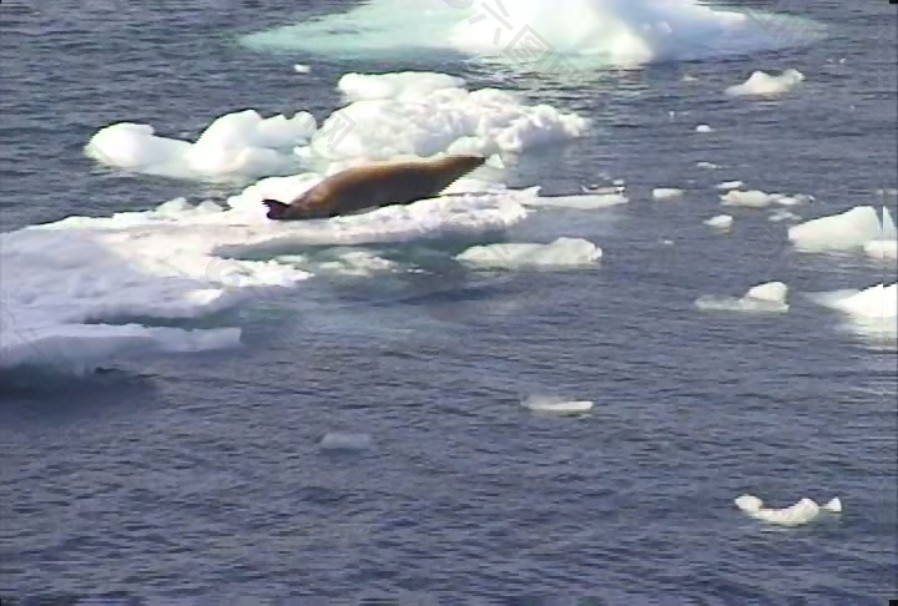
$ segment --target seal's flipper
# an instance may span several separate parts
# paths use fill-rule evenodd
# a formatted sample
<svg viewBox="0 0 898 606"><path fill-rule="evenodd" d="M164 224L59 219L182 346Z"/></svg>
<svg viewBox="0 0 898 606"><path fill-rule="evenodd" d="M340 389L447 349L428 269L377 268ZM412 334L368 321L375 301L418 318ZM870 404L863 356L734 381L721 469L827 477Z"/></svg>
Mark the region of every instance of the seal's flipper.
<svg viewBox="0 0 898 606"><path fill-rule="evenodd" d="M267 218L274 220L279 220L283 219L289 206L289 205L276 200L267 199L262 201L268 208Z"/></svg>

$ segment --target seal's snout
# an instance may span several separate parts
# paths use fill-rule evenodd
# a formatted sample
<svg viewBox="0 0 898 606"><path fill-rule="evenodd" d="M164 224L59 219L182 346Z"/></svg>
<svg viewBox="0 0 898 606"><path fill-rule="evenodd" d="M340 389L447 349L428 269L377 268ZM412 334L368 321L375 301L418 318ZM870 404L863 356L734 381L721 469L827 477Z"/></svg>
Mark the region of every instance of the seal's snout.
<svg viewBox="0 0 898 606"><path fill-rule="evenodd" d="M289 205L279 201L270 199L267 199L262 202L268 209L267 218L274 220L278 220L283 219L289 206Z"/></svg>

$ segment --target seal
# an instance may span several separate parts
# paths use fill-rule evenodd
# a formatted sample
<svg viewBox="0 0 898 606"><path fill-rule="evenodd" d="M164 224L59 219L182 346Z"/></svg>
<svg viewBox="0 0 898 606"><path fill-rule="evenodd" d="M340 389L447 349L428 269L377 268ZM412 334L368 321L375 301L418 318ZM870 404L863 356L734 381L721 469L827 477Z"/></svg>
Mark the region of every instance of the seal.
<svg viewBox="0 0 898 606"><path fill-rule="evenodd" d="M272 199L262 200L268 208L267 218L274 220L297 220L329 218L369 209L392 205L406 205L416 201L436 196L455 181L485 163L486 157L470 155L452 155L430 160L377 163L348 169L325 179L288 204Z"/></svg>

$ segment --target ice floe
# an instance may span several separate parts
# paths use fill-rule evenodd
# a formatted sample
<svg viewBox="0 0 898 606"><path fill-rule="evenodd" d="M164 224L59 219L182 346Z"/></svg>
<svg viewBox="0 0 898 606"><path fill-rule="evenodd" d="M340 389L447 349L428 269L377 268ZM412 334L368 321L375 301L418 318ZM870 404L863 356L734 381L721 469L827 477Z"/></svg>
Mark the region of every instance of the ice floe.
<svg viewBox="0 0 898 606"><path fill-rule="evenodd" d="M819 304L839 311L845 314L847 328L865 339L879 343L894 345L898 344L898 284L879 283L862 290L847 290L814 294L809 297Z"/></svg>
<svg viewBox="0 0 898 606"><path fill-rule="evenodd" d="M584 210L589 210L607 208L627 204L630 200L622 193L611 191L606 192L564 196L530 197L523 200L524 204L528 206L548 208L562 208Z"/></svg>
<svg viewBox="0 0 898 606"><path fill-rule="evenodd" d="M745 191L736 189L732 189L721 196L721 203L725 206L740 206L752 208L764 208L773 204L789 207L807 203L813 200L812 196L800 194L793 195L789 195L778 193L769 194L760 190L751 190Z"/></svg>
<svg viewBox="0 0 898 606"><path fill-rule="evenodd" d="M741 298L709 296L705 295L696 300L695 304L699 309L709 311L727 311L753 313L785 313L790 309L787 301L788 289L787 285L781 282L770 282L753 287Z"/></svg>
<svg viewBox="0 0 898 606"><path fill-rule="evenodd" d="M777 96L789 92L805 80L805 74L795 69L787 69L779 75L774 75L761 71L754 71L745 83L728 87L725 92L730 96Z"/></svg>
<svg viewBox="0 0 898 606"><path fill-rule="evenodd" d="M739 189L743 187L744 183L738 180L730 181L720 183L715 187L719 190L726 191Z"/></svg>
<svg viewBox="0 0 898 606"><path fill-rule="evenodd" d="M448 196L326 220L295 222L273 222L265 218L260 198L268 193L291 194L309 186L309 179L286 177L262 181L231 199L228 209L211 203L195 206L178 199L150 211L122 213L103 218L72 217L58 222L0 234L0 305L4 328L0 337L0 369L26 365L53 366L63 371L83 372L133 351L196 351L237 345L241 331L235 328L192 330L153 327L152 320L191 319L213 314L269 292L297 286L312 275L292 262L276 260L244 260L240 256L290 255L311 246L345 246L407 241L501 231L524 218L527 212L519 200L534 194L514 191ZM371 265L372 260L361 261L356 257L352 262Z"/></svg>
<svg viewBox="0 0 898 606"><path fill-rule="evenodd" d="M776 525L787 526L796 526L806 524L816 519L822 511L833 513L842 513L842 505L839 498L834 498L823 505L819 505L811 499L805 497L790 507L779 509L765 507L763 501L758 497L746 494L739 497L734 500L736 507L748 515L755 519Z"/></svg>
<svg viewBox="0 0 898 606"><path fill-rule="evenodd" d="M602 250L594 244L584 239L562 237L549 244L523 243L505 243L474 246L455 256L458 261L477 268L492 269L553 268L569 268L593 265L602 258Z"/></svg>
<svg viewBox="0 0 898 606"><path fill-rule="evenodd" d="M696 126L695 131L699 133L710 133L714 132L714 130L710 125L704 124L700 124Z"/></svg>

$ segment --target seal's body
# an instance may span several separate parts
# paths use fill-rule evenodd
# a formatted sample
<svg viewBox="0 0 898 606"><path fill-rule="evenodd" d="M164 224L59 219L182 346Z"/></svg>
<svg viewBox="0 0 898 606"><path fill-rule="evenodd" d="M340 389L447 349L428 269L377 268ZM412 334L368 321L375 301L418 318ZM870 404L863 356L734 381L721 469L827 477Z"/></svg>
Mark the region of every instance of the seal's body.
<svg viewBox="0 0 898 606"><path fill-rule="evenodd" d="M294 220L326 218L389 205L404 205L420 200L434 197L458 179L485 163L485 158L480 156L454 155L432 160L382 163L348 169L324 180L289 204L273 200L262 201L268 208L267 218L278 220Z"/></svg>

